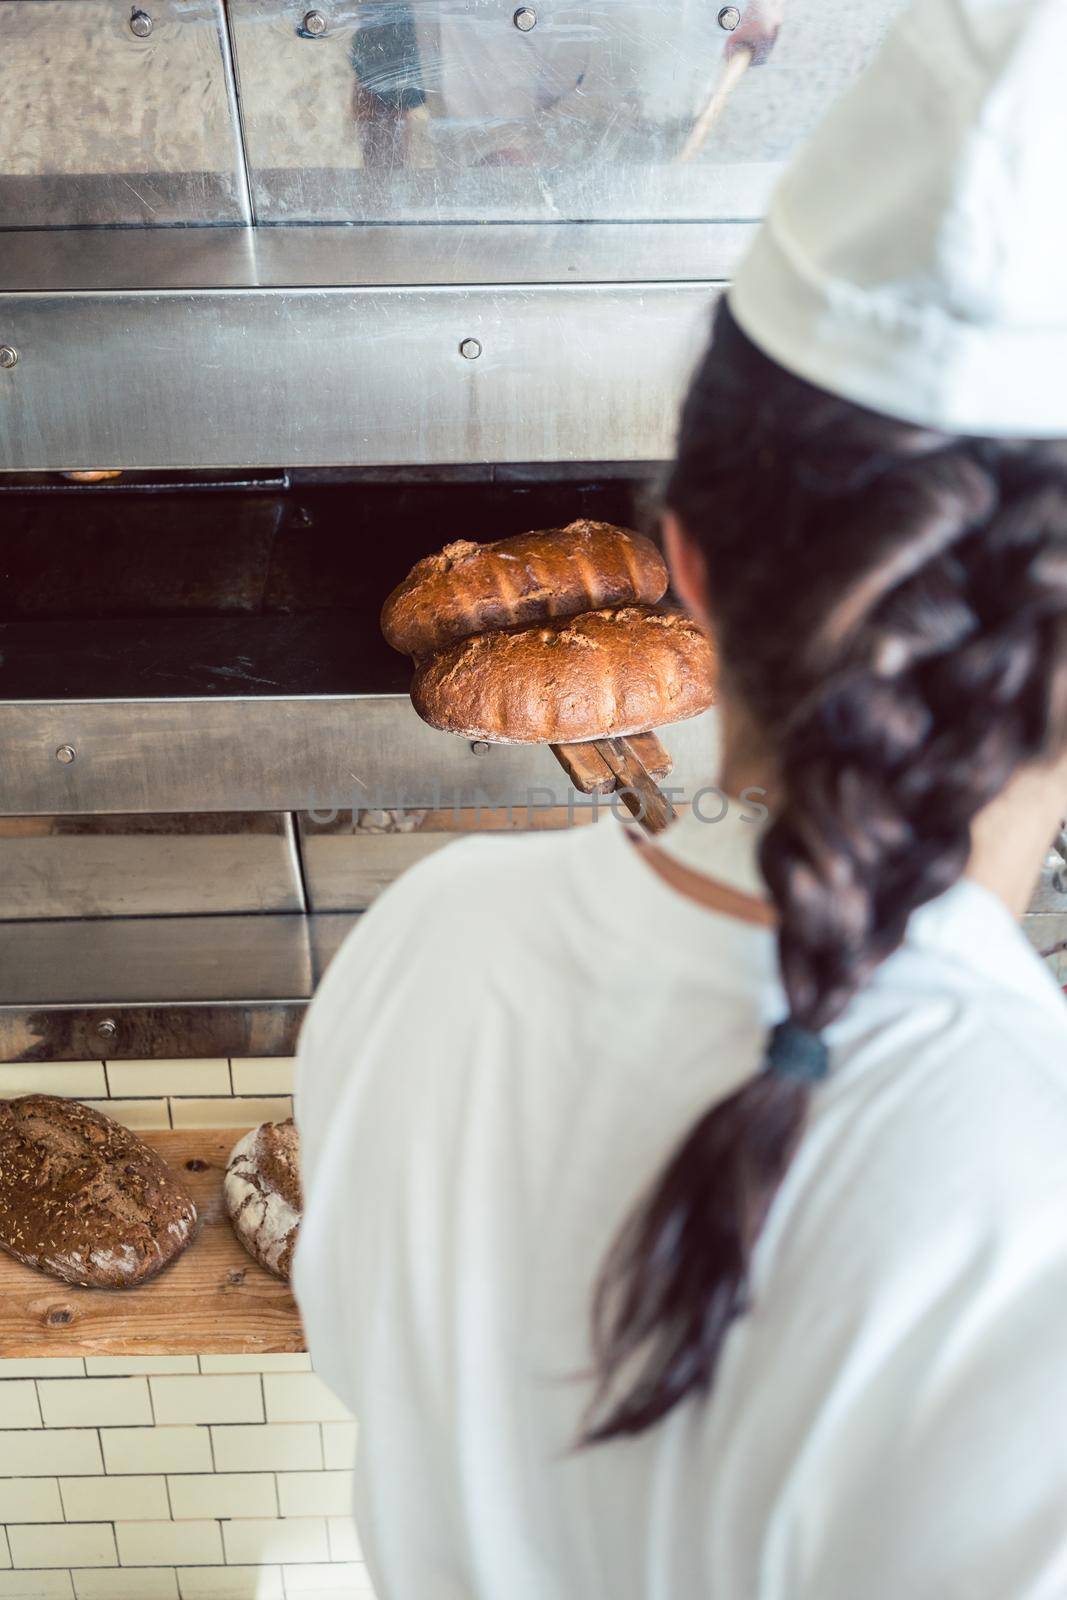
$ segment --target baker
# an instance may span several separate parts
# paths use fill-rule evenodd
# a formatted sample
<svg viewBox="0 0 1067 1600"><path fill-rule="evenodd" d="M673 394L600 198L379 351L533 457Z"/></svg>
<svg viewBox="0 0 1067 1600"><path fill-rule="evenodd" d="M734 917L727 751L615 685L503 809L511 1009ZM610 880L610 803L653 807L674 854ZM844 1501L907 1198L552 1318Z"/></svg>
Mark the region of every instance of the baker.
<svg viewBox="0 0 1067 1600"><path fill-rule="evenodd" d="M358 1524L379 1600L1059 1600L1067 1591L1067 1025L1062 995L1017 926L1067 793L1067 463L1067 204L1059 172L1067 140L1067 5L1058 0L924 0L793 165L723 307L685 404L662 516L676 591L713 632L722 659L722 790L766 789L769 819L686 820L643 844L615 820L565 834L463 842L429 858L384 894L331 965L302 1037L297 1104L306 1157L307 1210L295 1278L316 1366L359 1417Z"/></svg>

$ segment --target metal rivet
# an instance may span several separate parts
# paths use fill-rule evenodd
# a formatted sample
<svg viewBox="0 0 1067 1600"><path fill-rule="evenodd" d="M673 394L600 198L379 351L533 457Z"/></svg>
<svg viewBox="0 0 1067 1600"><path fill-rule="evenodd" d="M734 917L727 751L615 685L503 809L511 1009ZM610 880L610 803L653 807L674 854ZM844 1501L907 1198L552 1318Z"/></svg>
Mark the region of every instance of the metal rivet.
<svg viewBox="0 0 1067 1600"><path fill-rule="evenodd" d="M529 6L522 6L515 11L513 18L514 27L523 32L529 32L535 27L537 20L537 12Z"/></svg>
<svg viewBox="0 0 1067 1600"><path fill-rule="evenodd" d="M57 748L55 755L57 760L64 765L68 765L74 762L76 758L76 749L68 743Z"/></svg>
<svg viewBox="0 0 1067 1600"><path fill-rule="evenodd" d="M314 37L321 37L326 33L328 25L327 18L321 11L311 10L304 14L303 23L304 32Z"/></svg>
<svg viewBox="0 0 1067 1600"><path fill-rule="evenodd" d="M133 34L140 38L146 38L152 33L154 24L151 16L142 10L136 9L131 14L129 26Z"/></svg>
<svg viewBox="0 0 1067 1600"><path fill-rule="evenodd" d="M7 369L13 368L17 363L19 359L19 353L15 348L9 345L2 345L0 348L0 368Z"/></svg>
<svg viewBox="0 0 1067 1600"><path fill-rule="evenodd" d="M726 31L735 31L741 21L741 10L736 6L725 6L718 12L718 24Z"/></svg>
<svg viewBox="0 0 1067 1600"><path fill-rule="evenodd" d="M97 1032L100 1037L107 1039L112 1039L116 1037L118 1032L118 1024L112 1019L106 1018L97 1023Z"/></svg>
<svg viewBox="0 0 1067 1600"><path fill-rule="evenodd" d="M488 753L491 747L489 742L485 741L472 741L470 747L472 753L478 755Z"/></svg>
<svg viewBox="0 0 1067 1600"><path fill-rule="evenodd" d="M459 348L459 352L466 360L476 360L482 353L482 345L477 339L468 337L461 341Z"/></svg>

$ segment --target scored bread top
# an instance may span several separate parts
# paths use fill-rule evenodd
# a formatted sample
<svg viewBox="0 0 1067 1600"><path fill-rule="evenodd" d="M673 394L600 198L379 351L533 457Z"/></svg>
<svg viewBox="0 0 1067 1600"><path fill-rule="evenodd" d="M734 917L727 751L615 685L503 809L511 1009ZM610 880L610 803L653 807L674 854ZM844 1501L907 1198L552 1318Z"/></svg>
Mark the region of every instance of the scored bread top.
<svg viewBox="0 0 1067 1600"><path fill-rule="evenodd" d="M137 1135L89 1106L55 1096L31 1095L0 1102L0 1246L18 1260L67 1282L96 1287L132 1287L153 1276L181 1252L194 1236L197 1220L196 1206L176 1173Z"/></svg>
<svg viewBox="0 0 1067 1600"><path fill-rule="evenodd" d="M418 659L464 638L490 630L550 621L609 606L661 600L669 581L664 563L653 542L643 535L602 522L578 520L564 528L531 532L485 544L462 539L419 561L383 604L381 629L389 645Z"/></svg>
<svg viewBox="0 0 1067 1600"><path fill-rule="evenodd" d="M479 634L444 649L417 665L410 697L419 716L436 728L473 739L504 743L533 742L566 743L642 732L699 714L713 703L716 676L714 651L706 634L689 618L642 605L587 612L568 620L537 627Z"/></svg>

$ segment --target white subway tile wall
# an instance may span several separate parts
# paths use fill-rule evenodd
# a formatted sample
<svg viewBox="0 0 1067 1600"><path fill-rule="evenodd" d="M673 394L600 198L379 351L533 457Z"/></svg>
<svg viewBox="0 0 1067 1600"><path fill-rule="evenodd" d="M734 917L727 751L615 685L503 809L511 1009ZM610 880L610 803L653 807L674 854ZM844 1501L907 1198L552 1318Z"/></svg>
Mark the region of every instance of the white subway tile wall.
<svg viewBox="0 0 1067 1600"><path fill-rule="evenodd" d="M349 1512L357 1427L300 1354L4 1359L0 1347L0 1600L374 1600ZM66 1093L86 1100L133 1128L231 1127L237 1131L291 1114L292 1061L259 1060L39 1064L0 1068L0 1093Z"/></svg>

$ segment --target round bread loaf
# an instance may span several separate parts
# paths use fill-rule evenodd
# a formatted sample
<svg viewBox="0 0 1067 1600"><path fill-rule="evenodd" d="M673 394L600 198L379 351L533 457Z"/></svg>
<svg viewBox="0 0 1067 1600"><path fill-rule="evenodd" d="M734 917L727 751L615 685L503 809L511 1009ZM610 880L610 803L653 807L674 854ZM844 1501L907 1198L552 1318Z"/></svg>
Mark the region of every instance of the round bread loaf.
<svg viewBox="0 0 1067 1600"><path fill-rule="evenodd" d="M236 1235L253 1259L277 1276L288 1282L301 1217L302 1199L299 1170L299 1136L292 1119L278 1123L265 1123L245 1135L232 1150L224 1179L224 1201Z"/></svg>
<svg viewBox="0 0 1067 1600"><path fill-rule="evenodd" d="M667 590L667 569L653 542L641 534L600 522L578 520L561 529L532 532L486 544L460 540L419 561L386 601L381 614L381 629L389 645L418 659L459 640L485 631L569 617L589 610L637 602L657 603Z"/></svg>
<svg viewBox="0 0 1067 1600"><path fill-rule="evenodd" d="M20 1261L70 1283L101 1288L132 1288L148 1280L178 1256L193 1238L198 1220L195 1204L178 1177L136 1134L91 1108L74 1101L46 1095L31 1095L0 1102L0 1247Z"/></svg>
<svg viewBox="0 0 1067 1600"><path fill-rule="evenodd" d="M638 733L696 715L714 702L715 657L708 636L691 619L641 606L589 612L566 621L536 628L480 634L447 648L418 665L410 694L417 713L433 727L472 739L503 743L566 743Z"/></svg>

